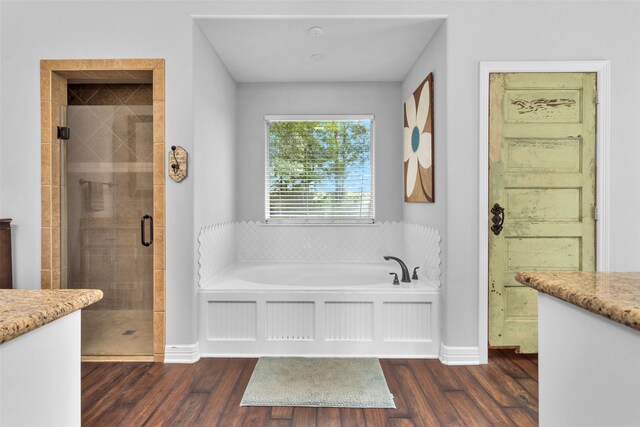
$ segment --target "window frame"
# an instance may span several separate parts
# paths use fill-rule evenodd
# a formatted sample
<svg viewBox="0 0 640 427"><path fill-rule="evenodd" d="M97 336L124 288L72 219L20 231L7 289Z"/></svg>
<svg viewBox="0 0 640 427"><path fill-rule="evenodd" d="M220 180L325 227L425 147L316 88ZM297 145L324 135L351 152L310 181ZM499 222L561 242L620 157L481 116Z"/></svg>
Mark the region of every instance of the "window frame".
<svg viewBox="0 0 640 427"><path fill-rule="evenodd" d="M264 192L264 224L275 225L364 225L368 225L375 224L376 207L375 184L375 114L314 114L284 115L270 114L264 116ZM324 121L331 121L368 120L371 122L370 131L370 161L371 197L371 217L363 218L346 218L342 219L334 218L330 219L310 218L270 218L269 159L269 123L272 121Z"/></svg>

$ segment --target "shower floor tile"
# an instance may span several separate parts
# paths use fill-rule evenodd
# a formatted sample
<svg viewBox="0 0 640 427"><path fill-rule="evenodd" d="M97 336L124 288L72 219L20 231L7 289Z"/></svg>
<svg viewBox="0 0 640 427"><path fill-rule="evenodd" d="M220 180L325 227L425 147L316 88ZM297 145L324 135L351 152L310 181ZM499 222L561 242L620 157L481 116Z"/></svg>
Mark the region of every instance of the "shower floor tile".
<svg viewBox="0 0 640 427"><path fill-rule="evenodd" d="M82 310L82 356L106 356L153 355L153 319L151 310L92 310Z"/></svg>

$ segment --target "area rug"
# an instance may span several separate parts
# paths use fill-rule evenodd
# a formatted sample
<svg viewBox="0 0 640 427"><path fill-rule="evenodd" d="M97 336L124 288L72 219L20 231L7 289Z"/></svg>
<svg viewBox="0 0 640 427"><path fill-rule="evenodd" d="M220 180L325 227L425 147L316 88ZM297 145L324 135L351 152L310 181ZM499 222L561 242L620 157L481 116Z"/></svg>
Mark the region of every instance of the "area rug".
<svg viewBox="0 0 640 427"><path fill-rule="evenodd" d="M374 358L316 358L294 357L264 357L259 359L242 398L240 406L292 406L370 408L395 408L392 395L389 390L378 359Z"/></svg>

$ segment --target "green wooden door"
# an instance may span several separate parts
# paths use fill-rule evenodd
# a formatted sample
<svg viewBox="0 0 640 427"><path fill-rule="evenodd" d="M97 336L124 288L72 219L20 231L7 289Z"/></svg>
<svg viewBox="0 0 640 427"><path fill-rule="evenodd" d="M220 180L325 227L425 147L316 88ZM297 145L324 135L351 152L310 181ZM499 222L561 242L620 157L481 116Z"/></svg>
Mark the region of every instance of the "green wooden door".
<svg viewBox="0 0 640 427"><path fill-rule="evenodd" d="M596 73L511 73L490 75L489 183L490 187L489 210L498 202L504 209L504 227L498 236L489 229L489 345L493 347L519 347L521 353L537 352L537 292L514 281L517 271L593 271L595 267L595 226L594 219L595 195Z"/></svg>

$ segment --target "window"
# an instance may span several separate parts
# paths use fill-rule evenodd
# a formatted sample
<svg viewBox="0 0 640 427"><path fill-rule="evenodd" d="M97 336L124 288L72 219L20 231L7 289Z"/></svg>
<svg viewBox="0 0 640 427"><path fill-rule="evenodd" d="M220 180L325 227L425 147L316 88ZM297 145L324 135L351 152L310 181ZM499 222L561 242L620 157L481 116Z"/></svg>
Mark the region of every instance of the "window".
<svg viewBox="0 0 640 427"><path fill-rule="evenodd" d="M373 187L373 116L333 116L299 117L266 116L266 221L270 223L372 223L374 218Z"/></svg>

